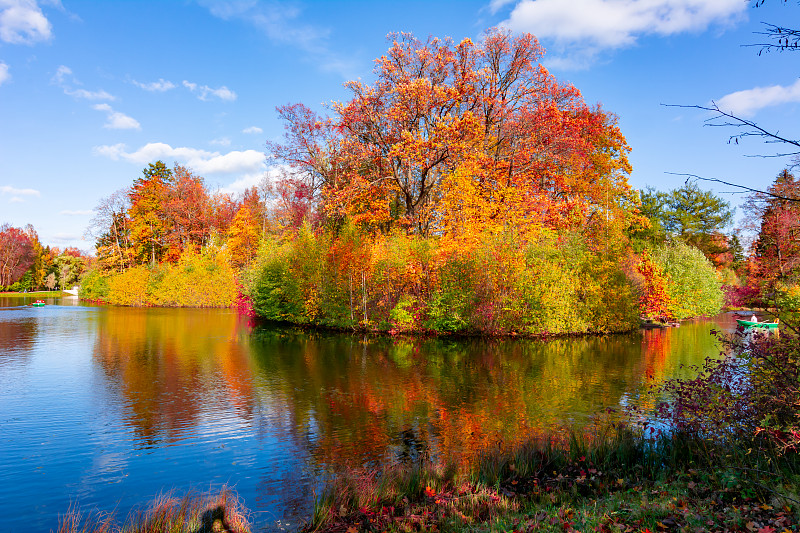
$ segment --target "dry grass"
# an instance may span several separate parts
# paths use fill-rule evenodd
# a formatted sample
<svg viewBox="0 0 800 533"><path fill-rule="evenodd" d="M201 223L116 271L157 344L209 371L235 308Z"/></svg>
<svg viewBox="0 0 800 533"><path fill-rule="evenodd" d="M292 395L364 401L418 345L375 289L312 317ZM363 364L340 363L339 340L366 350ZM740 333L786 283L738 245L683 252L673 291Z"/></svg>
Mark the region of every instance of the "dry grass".
<svg viewBox="0 0 800 533"><path fill-rule="evenodd" d="M160 495L147 507L132 512L122 525L118 523L113 514L99 513L85 517L78 508L73 507L59 521L58 533L210 533L214 532L251 533L247 513L235 493L226 487L217 493L201 494L188 494L179 498L170 493Z"/></svg>

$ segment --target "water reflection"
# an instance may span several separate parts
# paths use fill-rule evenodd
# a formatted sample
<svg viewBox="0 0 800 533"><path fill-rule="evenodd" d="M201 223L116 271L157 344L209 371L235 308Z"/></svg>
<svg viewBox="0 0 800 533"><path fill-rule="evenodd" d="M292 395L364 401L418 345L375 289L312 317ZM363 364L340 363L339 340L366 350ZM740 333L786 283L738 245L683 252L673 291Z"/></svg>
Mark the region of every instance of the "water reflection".
<svg viewBox="0 0 800 533"><path fill-rule="evenodd" d="M636 395L642 387L679 373L681 365L699 363L704 356L715 353L717 349L707 323L699 322L679 330L655 330L627 336L541 340L466 340L357 337L264 328L254 331L249 344L257 374L271 377L255 384L262 396L291 399L283 408L289 408L298 431L311 433L310 452L320 466L381 459L388 453L399 460L424 453L451 459L468 457L499 442L511 444L527 438L534 432L546 431L570 419L580 423L605 408L619 406L621 399ZM684 350L679 355L673 351L676 346Z"/></svg>
<svg viewBox="0 0 800 533"><path fill-rule="evenodd" d="M174 443L187 431L193 430L201 419L214 416L220 409L232 407L238 417L247 420L252 418L254 399L251 373L246 347L238 341L239 316L232 312L197 309L164 310L117 308L106 308L100 317L92 355L109 379L108 386L124 397L127 408L126 418L145 446L154 446L161 442Z"/></svg>
<svg viewBox="0 0 800 533"><path fill-rule="evenodd" d="M43 308L0 309L0 420L6 438L0 441L0 506L22 506L7 526L47 531L55 528L57 517L73 503L122 512L164 490L234 484L260 526L268 528L278 520L295 523L309 512L316 474L350 464L382 460L411 461L423 456L463 461L486 447L513 443L570 419L580 424L593 414L631 400L650 384L689 372L680 365L698 364L718 351L710 329L733 329L731 317L687 323L680 328L607 337L542 340L471 340L370 337L250 325L231 310L147 309L50 305Z"/></svg>

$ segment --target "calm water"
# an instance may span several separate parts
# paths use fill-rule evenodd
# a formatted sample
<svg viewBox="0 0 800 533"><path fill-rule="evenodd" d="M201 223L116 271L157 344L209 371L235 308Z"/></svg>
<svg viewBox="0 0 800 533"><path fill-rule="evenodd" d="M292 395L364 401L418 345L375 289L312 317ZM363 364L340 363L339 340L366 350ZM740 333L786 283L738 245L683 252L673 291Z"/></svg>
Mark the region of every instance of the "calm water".
<svg viewBox="0 0 800 533"><path fill-rule="evenodd" d="M629 402L647 385L684 372L679 366L698 363L719 351L709 330L734 328L729 315L687 323L680 328L601 338L489 341L387 339L323 333L310 333L256 326L229 310L118 308L80 305L75 299L51 300L43 309L24 306L25 300L0 298L0 506L5 530L48 531L56 528L58 515L76 503L83 509L116 510L121 515L168 489L202 491L228 484L235 487L260 529L294 528L309 512L317 473L348 462L381 459L401 460L419 453L461 458L483 447L518 441L531 432L570 419L579 423L595 412Z"/></svg>

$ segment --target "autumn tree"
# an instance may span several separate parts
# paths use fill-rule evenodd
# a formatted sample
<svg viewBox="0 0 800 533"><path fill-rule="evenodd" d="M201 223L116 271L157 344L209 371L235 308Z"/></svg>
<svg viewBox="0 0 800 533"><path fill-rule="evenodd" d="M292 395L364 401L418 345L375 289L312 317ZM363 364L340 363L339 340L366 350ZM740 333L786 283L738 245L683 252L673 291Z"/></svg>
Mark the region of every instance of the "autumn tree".
<svg viewBox="0 0 800 533"><path fill-rule="evenodd" d="M153 264L162 259L167 249L168 243L166 237L170 230L169 221L166 210L168 188L171 184L173 179L173 173L160 161L148 165L143 171L143 176L136 180L128 194L131 205L128 210L128 216L130 220L130 237L133 243L137 259L141 261L148 261Z"/></svg>
<svg viewBox="0 0 800 533"><path fill-rule="evenodd" d="M214 233L226 234L239 205L227 194L221 193L209 194L202 177L197 176L189 169L177 164L170 170L160 160L144 169L143 176L137 179L130 188L116 192L99 203L89 231L97 239L96 244L99 263L102 269L122 272L134 265L148 262L152 264L163 261L177 262L183 252L189 248L199 249L208 244Z"/></svg>
<svg viewBox="0 0 800 533"><path fill-rule="evenodd" d="M243 192L240 204L249 209L251 214L259 223L262 234L266 234L269 227L270 215L271 211L269 205L270 201L274 198L274 188L272 183L266 174L257 185L248 188Z"/></svg>
<svg viewBox="0 0 800 533"><path fill-rule="evenodd" d="M473 198L475 219L469 220L468 232L490 224L567 226L584 226L589 219L607 221L620 218L620 197L633 198L627 183L629 149L612 115L586 105L576 87L558 82L538 61L545 52L531 34L514 37L509 33L491 29L479 45L467 39L459 43L433 38L423 42L408 34L395 35L390 51L376 61L375 83L348 82L352 97L348 102L333 104L334 118L323 118L299 104L278 109L287 126L284 143L270 145L276 160L294 170L292 191L301 191L330 217L348 217L365 226L386 231L397 226L422 235L439 234L464 228L463 216L455 225L451 217L461 215L457 206L462 198Z"/></svg>
<svg viewBox="0 0 800 533"><path fill-rule="evenodd" d="M800 180L787 170L783 170L765 193L755 193L750 196L744 207L748 215L750 223L757 229L758 235L752 246L752 262L754 266L751 273L761 280L766 281L769 285L779 279L797 278L800 274Z"/></svg>
<svg viewBox="0 0 800 533"><path fill-rule="evenodd" d="M212 232L213 206L202 177L194 175L188 168L176 164L172 171L172 177L166 190L163 207L166 231L164 239L167 248L164 259L174 262L179 258L183 250L190 246L199 248L206 244Z"/></svg>
<svg viewBox="0 0 800 533"><path fill-rule="evenodd" d="M259 226L259 222L252 214L250 208L243 206L237 212L229 229L227 244L229 255L231 262L235 267L240 268L249 263L253 258L258 250L261 234Z"/></svg>
<svg viewBox="0 0 800 533"><path fill-rule="evenodd" d="M8 223L0 225L0 287L8 287L20 279L32 265L34 260L34 248L30 238L21 228L12 227Z"/></svg>

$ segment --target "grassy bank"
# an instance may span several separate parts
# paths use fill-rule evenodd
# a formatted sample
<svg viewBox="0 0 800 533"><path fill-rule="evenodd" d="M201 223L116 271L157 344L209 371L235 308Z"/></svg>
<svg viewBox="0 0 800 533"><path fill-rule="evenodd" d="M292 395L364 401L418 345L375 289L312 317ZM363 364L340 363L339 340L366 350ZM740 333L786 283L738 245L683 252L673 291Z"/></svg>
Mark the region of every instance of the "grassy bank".
<svg viewBox="0 0 800 533"><path fill-rule="evenodd" d="M58 290L54 291L40 291L21 293L23 292L0 292L0 297L12 297L29 298L33 298L60 297L65 296L68 294Z"/></svg>
<svg viewBox="0 0 800 533"><path fill-rule="evenodd" d="M795 497L798 488L797 461L785 459L775 462L745 460L737 466L726 460L712 459L706 443L684 435L647 440L633 432L623 430L590 439L573 436L565 442L548 439L534 441L514 450L493 452L480 457L471 469L460 472L454 467L437 467L430 463L394 467L380 471L353 471L337 478L318 501L312 520L302 530L306 532L372 531L599 531L603 532L664 531L743 531L769 533L797 530L798 518Z"/></svg>

